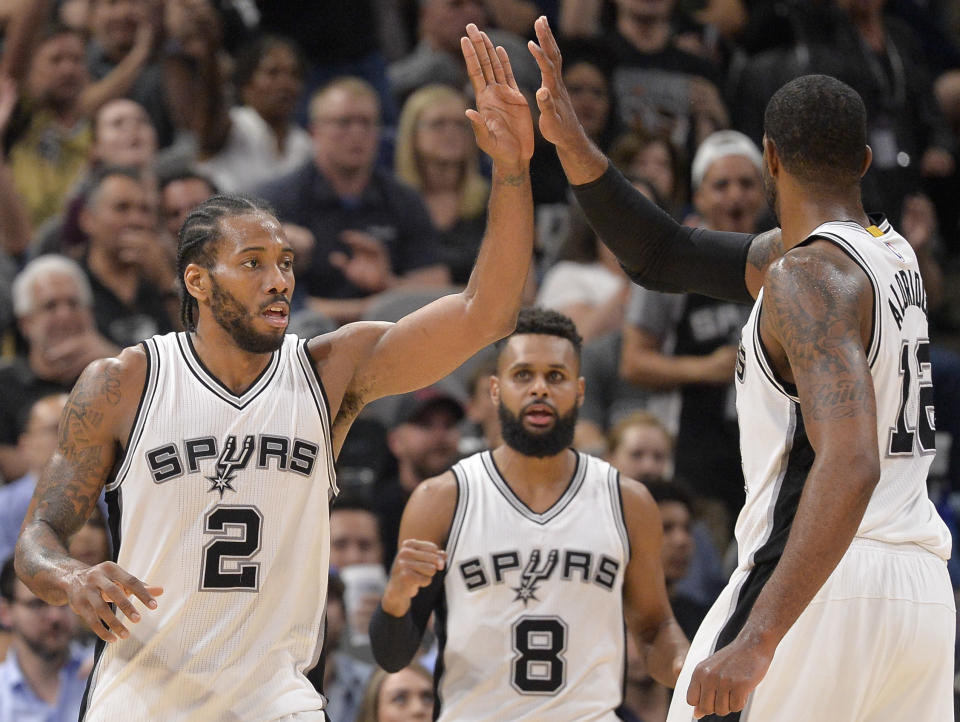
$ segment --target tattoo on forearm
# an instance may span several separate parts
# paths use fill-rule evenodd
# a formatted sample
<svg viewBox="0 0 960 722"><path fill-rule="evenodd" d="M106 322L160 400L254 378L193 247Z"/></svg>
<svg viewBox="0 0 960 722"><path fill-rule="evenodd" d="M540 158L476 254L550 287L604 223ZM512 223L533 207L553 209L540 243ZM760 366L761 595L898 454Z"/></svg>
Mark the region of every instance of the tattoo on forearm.
<svg viewBox="0 0 960 722"><path fill-rule="evenodd" d="M823 420L849 418L854 416L869 405L873 405L873 398L871 390L866 384L845 379L839 379L835 382L819 384L812 391L808 399L808 406L805 410L805 415L812 419Z"/></svg>
<svg viewBox="0 0 960 722"><path fill-rule="evenodd" d="M526 182L527 178L525 175L508 175L504 176L495 176L495 182L502 185L517 187L522 185Z"/></svg>

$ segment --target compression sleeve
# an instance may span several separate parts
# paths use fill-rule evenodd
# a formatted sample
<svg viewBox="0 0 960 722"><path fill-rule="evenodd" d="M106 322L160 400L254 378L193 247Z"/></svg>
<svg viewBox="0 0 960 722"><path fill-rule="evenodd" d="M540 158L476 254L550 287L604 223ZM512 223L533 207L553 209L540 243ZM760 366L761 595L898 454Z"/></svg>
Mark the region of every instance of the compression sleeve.
<svg viewBox="0 0 960 722"><path fill-rule="evenodd" d="M593 229L616 256L633 282L652 290L667 292L691 292L731 301L749 303L752 299L745 282L747 252L755 235L688 228L678 223L633 187L611 163L601 178L572 188Z"/></svg>
<svg viewBox="0 0 960 722"><path fill-rule="evenodd" d="M419 648L430 615L442 590L444 572L435 574L430 584L420 589L416 596L412 599L410 609L403 617L395 617L387 613L378 605L372 616L369 629L371 648L377 664L389 673L397 672L409 664Z"/></svg>

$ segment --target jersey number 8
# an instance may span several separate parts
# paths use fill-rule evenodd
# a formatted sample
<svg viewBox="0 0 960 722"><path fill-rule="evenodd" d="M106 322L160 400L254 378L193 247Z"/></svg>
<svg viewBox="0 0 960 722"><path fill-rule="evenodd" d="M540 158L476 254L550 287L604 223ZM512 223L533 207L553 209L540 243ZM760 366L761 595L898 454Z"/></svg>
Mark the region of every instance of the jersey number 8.
<svg viewBox="0 0 960 722"><path fill-rule="evenodd" d="M517 654L513 661L511 685L522 694L537 695L554 695L565 685L565 661L561 654L566 650L567 629L566 624L559 617L545 617L523 616L512 626L512 637L513 649Z"/></svg>

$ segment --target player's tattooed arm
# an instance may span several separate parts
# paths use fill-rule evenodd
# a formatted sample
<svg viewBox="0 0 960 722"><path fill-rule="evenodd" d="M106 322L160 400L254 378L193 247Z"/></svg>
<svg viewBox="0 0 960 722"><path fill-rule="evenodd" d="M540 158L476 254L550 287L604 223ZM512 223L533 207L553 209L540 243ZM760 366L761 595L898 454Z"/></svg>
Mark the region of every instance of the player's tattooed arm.
<svg viewBox="0 0 960 722"><path fill-rule="evenodd" d="M144 384L146 360L142 350L126 349L119 357L93 362L83 373L72 391L61 419L58 447L39 480L16 547L15 560L18 575L36 595L53 604L68 604L103 641L112 642L129 636L129 632L118 615L120 611L132 622L139 622L140 616L128 597L133 594L151 610L157 607L155 596L162 593L162 588L149 586L113 562L104 562L91 567L69 556L67 549L68 539L87 520L114 465L119 444L126 438Z"/></svg>
<svg viewBox="0 0 960 722"><path fill-rule="evenodd" d="M34 592L51 603L62 604L68 601L61 583L68 573L84 566L67 554L67 540L88 520L114 461L116 452L115 417L124 395L117 359L105 359L89 365L74 386L61 417L57 449L38 481L31 504L26 515L16 551L16 564L19 575Z"/></svg>
<svg viewBox="0 0 960 722"><path fill-rule="evenodd" d="M782 555L737 638L696 666L685 699L701 714L724 714L742 709L750 693L764 677L779 643L836 567L854 537L880 474L874 389L865 350L872 320L872 290L864 273L838 250L824 244L796 249L771 264L767 270L759 335L777 372L787 381L794 380L801 407L795 423L805 431L809 445L795 443L790 457L810 466Z"/></svg>
<svg viewBox="0 0 960 722"><path fill-rule="evenodd" d="M807 424L864 415L872 418L876 412L872 381L867 364L865 348L870 333L871 313L869 283L861 271L849 268L847 258L841 266L833 259L824 259L824 253L800 249L771 267L760 321L762 339L773 341L774 357L780 349L787 365L780 369L788 379L794 379L800 391L804 418Z"/></svg>

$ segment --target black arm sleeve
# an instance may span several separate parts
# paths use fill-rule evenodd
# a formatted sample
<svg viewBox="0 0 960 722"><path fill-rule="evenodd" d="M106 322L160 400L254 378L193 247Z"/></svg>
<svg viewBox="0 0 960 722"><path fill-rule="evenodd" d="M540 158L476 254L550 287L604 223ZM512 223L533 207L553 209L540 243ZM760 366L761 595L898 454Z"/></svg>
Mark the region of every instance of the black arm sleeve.
<svg viewBox="0 0 960 722"><path fill-rule="evenodd" d="M442 590L444 573L440 572L434 575L431 584L420 589L416 596L411 600L411 606L406 615L400 618L387 614L379 604L372 616L369 629L371 648L377 664L389 673L397 672L408 665L418 650L430 615L434 608Z"/></svg>
<svg viewBox="0 0 960 722"><path fill-rule="evenodd" d="M652 290L667 292L692 292L720 299L746 303L751 302L752 298L744 283L747 252L754 235L689 228L678 223L634 188L611 163L604 175L592 182L572 188L595 232L617 257L624 269L634 282Z"/></svg>

